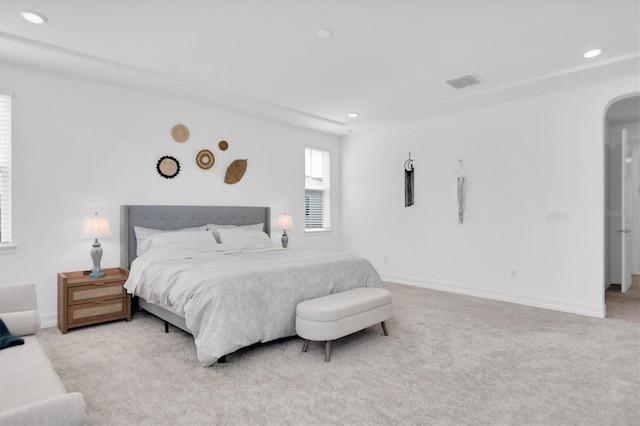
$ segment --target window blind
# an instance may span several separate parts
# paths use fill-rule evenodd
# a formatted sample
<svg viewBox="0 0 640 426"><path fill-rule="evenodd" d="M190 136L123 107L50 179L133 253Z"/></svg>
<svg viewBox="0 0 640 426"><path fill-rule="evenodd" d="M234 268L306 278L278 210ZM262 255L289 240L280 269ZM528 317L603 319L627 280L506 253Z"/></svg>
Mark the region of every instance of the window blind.
<svg viewBox="0 0 640 426"><path fill-rule="evenodd" d="M324 220L324 195L323 191L313 190L305 190L305 228L312 228L314 229L323 228Z"/></svg>
<svg viewBox="0 0 640 426"><path fill-rule="evenodd" d="M0 243L11 243L11 102L12 100L10 96L4 94L0 94Z"/></svg>
<svg viewBox="0 0 640 426"><path fill-rule="evenodd" d="M305 151L305 229L321 229L330 227L330 203L329 154L328 152L306 148Z"/></svg>

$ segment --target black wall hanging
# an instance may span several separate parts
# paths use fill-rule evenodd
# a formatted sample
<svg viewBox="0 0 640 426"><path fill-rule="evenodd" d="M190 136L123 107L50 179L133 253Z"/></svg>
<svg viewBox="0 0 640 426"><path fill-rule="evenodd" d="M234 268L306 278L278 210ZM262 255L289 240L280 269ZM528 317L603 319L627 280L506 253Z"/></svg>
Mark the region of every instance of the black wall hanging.
<svg viewBox="0 0 640 426"><path fill-rule="evenodd" d="M405 181L405 207L413 206L414 202L414 170L413 161L411 158L411 153L409 153L409 159L404 163Z"/></svg>

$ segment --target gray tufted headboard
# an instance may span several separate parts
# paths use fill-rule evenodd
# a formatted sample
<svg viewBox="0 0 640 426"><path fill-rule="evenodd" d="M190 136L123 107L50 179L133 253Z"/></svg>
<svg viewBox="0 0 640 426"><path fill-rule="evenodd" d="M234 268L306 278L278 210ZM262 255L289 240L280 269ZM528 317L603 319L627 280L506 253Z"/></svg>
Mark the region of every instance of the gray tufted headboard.
<svg viewBox="0 0 640 426"><path fill-rule="evenodd" d="M171 230L204 225L210 223L225 225L246 225L260 223L264 223L264 231L270 235L270 207L240 207L218 206L170 206L148 205L122 205L121 210L120 234L121 250L121 267L128 269L135 258L137 250L134 226L142 226L148 228Z"/></svg>

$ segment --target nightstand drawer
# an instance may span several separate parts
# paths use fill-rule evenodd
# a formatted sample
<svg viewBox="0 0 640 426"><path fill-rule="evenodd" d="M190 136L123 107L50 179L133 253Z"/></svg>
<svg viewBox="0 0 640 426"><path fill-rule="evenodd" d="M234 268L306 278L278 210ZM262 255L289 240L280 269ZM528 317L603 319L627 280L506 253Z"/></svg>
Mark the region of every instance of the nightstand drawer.
<svg viewBox="0 0 640 426"><path fill-rule="evenodd" d="M118 299L113 299L77 305L69 306L68 311L68 324L71 325L75 323L83 323L89 321L111 317L121 317L127 315L127 305L125 297Z"/></svg>
<svg viewBox="0 0 640 426"><path fill-rule="evenodd" d="M116 298L121 298L127 295L122 282L115 282L99 283L68 288L68 304L72 305Z"/></svg>

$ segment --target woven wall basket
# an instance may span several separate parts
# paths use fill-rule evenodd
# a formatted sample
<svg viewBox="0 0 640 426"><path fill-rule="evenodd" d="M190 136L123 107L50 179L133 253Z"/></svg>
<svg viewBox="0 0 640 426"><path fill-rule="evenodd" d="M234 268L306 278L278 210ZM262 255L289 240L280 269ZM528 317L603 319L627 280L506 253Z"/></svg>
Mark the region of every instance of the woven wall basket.
<svg viewBox="0 0 640 426"><path fill-rule="evenodd" d="M220 141L218 145L220 150L222 151L226 151L228 149L229 145L227 141L223 140L221 141Z"/></svg>
<svg viewBox="0 0 640 426"><path fill-rule="evenodd" d="M180 171L180 165L177 159L171 156L162 156L158 161L156 167L158 173L164 178L171 179L178 175Z"/></svg>
<svg viewBox="0 0 640 426"><path fill-rule="evenodd" d="M215 158L213 154L210 150L205 149L200 151L199 151L196 157L196 162L199 167L204 170L208 170L208 169L212 168L215 162Z"/></svg>
<svg viewBox="0 0 640 426"><path fill-rule="evenodd" d="M187 141L189 137L189 131L188 127L182 124L178 124L174 126L173 127L171 131L172 138L177 142L182 143Z"/></svg>
<svg viewBox="0 0 640 426"><path fill-rule="evenodd" d="M247 167L247 159L237 159L231 163L227 169L225 177L224 182L228 184L234 184L240 181L244 175L246 171Z"/></svg>

